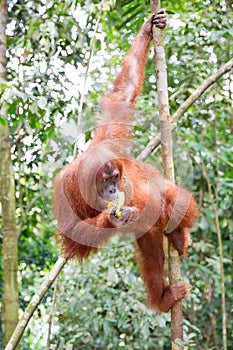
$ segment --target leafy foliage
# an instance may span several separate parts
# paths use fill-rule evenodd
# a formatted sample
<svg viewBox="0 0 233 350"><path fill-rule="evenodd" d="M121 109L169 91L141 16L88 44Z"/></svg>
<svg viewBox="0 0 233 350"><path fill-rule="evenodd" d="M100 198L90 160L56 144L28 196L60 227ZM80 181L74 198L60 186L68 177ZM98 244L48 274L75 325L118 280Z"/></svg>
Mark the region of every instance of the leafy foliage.
<svg viewBox="0 0 233 350"><path fill-rule="evenodd" d="M156 320L153 313L146 310L144 303L144 295L142 283L134 264L132 245L126 245L120 249L116 241L114 245L109 249L104 249L104 253L101 251L91 259L88 264L81 266L74 262L66 267L60 278L59 291L53 326L54 331L50 349L61 348L64 346L83 347L87 349L99 349L103 348L108 349L124 348L131 349L140 349L145 342L145 349L150 349L155 342L163 347L165 342L169 343L169 330L165 327L169 318L169 315L160 315ZM37 331L41 335L41 339L46 337L41 331L42 324L37 323ZM164 332L164 338L161 337L161 332ZM32 333L29 331L28 336Z"/></svg>

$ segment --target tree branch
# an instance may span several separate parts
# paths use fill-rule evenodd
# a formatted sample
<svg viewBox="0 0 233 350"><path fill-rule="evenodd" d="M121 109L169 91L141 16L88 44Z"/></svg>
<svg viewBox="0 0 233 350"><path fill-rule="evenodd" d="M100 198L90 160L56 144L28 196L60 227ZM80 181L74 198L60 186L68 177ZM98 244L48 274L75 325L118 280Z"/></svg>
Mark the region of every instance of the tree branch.
<svg viewBox="0 0 233 350"><path fill-rule="evenodd" d="M175 129L179 120L194 102L201 96L202 96L205 91L215 83L216 83L218 79L231 70L232 70L233 66L233 59L232 59L222 66L212 75L203 82L190 96L177 110L174 114L171 119L172 129L173 131ZM161 141L161 134L159 134L156 138L150 141L145 148L140 154L138 157L139 160L145 161L154 150L160 145Z"/></svg>
<svg viewBox="0 0 233 350"><path fill-rule="evenodd" d="M24 312L13 333L5 349L6 350L10 350L15 349L21 338L28 323L37 307L40 303L46 293L49 289L68 260L67 258L61 256L58 259L50 272L47 276L45 280L40 287L38 291L32 298Z"/></svg>

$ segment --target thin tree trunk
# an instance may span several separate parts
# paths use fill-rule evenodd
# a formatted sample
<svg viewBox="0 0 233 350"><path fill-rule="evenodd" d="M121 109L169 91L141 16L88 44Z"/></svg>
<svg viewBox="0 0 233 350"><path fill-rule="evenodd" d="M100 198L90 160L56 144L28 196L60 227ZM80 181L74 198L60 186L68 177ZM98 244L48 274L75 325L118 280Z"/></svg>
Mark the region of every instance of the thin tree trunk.
<svg viewBox="0 0 233 350"><path fill-rule="evenodd" d="M227 323L226 300L225 296L226 292L225 284L224 261L224 254L223 249L222 236L218 213L219 211L219 192L218 188L219 178L219 168L218 161L217 159L216 167L217 177L215 186L212 184L207 171L207 167L202 160L202 170L207 182L208 188L208 192L210 201L214 215L215 219L215 224L218 241L219 249L219 263L220 267L221 289L221 296L222 306L221 304L222 312L222 349L227 350ZM213 188L214 193L215 194L211 193ZM216 154L218 154L217 149L216 150ZM217 147L217 141L216 143L216 149Z"/></svg>
<svg viewBox="0 0 233 350"><path fill-rule="evenodd" d="M0 123L0 199L2 206L2 220L3 242L3 268L4 272L3 289L3 309L2 313L3 333L3 344L7 343L18 321L18 289L17 278L18 256L18 235L16 226L15 211L15 194L14 179L11 158L11 150L7 120L7 109L5 103L1 101L0 112L1 118L5 121ZM0 3L0 85L6 85L6 38L5 31L7 19L7 0L2 0Z"/></svg>
<svg viewBox="0 0 233 350"><path fill-rule="evenodd" d="M174 165L173 160L172 137L172 130L170 118L168 95L167 78L167 74L165 56L163 37L163 30L154 27L153 31L155 55L155 61L157 81L158 101L159 115L161 134L162 158L165 177L169 180L174 183ZM174 305L171 311L171 334L172 350L176 350L183 349L183 338L182 315L182 302L180 301ZM164 234L164 240L165 256L168 255L169 280L171 284L180 280L180 261L178 253L171 244L168 244L166 236ZM152 13L157 13L160 7L160 0L151 0L151 9Z"/></svg>

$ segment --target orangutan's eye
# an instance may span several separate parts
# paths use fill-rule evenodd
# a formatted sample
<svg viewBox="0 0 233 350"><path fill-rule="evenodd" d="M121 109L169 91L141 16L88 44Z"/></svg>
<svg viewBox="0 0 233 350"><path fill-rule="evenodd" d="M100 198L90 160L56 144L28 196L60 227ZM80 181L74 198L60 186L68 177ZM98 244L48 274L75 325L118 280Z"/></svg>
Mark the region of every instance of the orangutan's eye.
<svg viewBox="0 0 233 350"><path fill-rule="evenodd" d="M113 179L114 183L117 183L119 180L119 174L118 174L116 175L115 175Z"/></svg>

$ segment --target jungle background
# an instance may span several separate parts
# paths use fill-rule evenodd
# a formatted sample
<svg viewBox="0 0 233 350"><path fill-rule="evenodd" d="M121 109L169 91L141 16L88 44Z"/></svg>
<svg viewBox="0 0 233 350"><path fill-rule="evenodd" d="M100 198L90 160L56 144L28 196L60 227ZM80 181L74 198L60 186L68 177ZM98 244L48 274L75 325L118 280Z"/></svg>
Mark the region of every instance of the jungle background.
<svg viewBox="0 0 233 350"><path fill-rule="evenodd" d="M59 250L55 240L56 224L52 216L51 203L53 178L62 166L73 160L74 142L78 138L78 152L82 151L90 138L98 116L98 101L108 90L133 39L143 22L150 14L149 1L105 0L94 42L89 68L86 72L90 51L91 40L100 12L100 1L50 0L27 1L16 0L8 2L7 41L7 83L1 85L1 104L7 102L7 111L15 189L18 254L3 242L3 234L0 230L1 260L3 265L3 255L17 263L19 296L18 305L20 315L58 257ZM233 348L232 331L233 327L232 304L233 300L232 255L233 229L233 104L233 72L223 76L192 105L178 123L173 135L176 182L194 192L201 209L201 217L192 234L192 246L189 250L189 257L182 260L182 277L192 288L189 298L184 301L184 332L186 349L222 349L222 302L224 293L226 300L227 337L229 349ZM116 240L107 248L101 249L83 265L73 261L67 264L59 276L50 340L50 349L170 349L170 314L158 314L146 309L144 289L134 257L133 244ZM171 116L200 84L231 58L233 53L233 1L194 1L171 0L161 2L169 15L169 26L165 32L170 107ZM154 70L153 49L151 49L146 69L144 89L137 103L134 132L137 146L134 150L135 157L144 149L147 143L158 135L156 78ZM54 289L50 289L31 320L20 345L22 349L45 349ZM4 292L3 268L0 274L1 307L8 298L17 295L17 284L8 297ZM161 169L161 152L158 147L147 160ZM81 96L84 98L81 123L78 122ZM5 120L1 115L0 124L5 127ZM7 317L2 306L4 323ZM221 267L221 260L224 267L224 276Z"/></svg>

